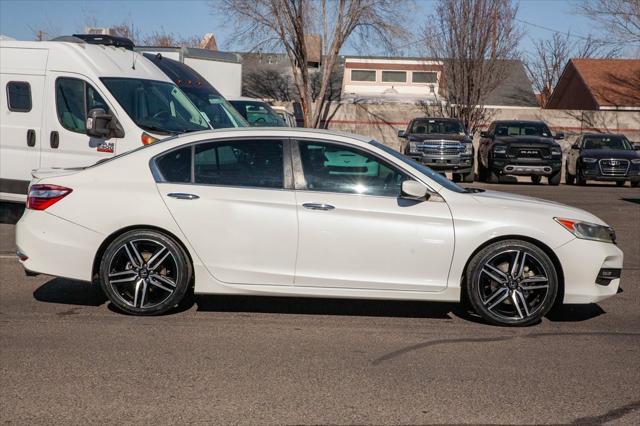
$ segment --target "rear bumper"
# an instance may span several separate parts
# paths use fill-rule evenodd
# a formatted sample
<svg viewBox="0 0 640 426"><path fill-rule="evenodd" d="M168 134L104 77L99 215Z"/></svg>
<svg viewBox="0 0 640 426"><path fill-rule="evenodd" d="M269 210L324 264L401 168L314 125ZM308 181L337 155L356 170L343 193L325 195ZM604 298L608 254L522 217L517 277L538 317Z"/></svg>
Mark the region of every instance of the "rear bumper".
<svg viewBox="0 0 640 426"><path fill-rule="evenodd" d="M21 255L27 258L20 260L27 273L39 273L86 281L91 281L91 276L95 252L104 239L103 235L43 211L26 210L16 227L16 244Z"/></svg>
<svg viewBox="0 0 640 426"><path fill-rule="evenodd" d="M614 244L579 239L575 239L555 250L563 269L565 283L563 303L575 304L595 303L617 294L621 279L617 278L608 281L605 285L601 278L602 270L613 270L622 269L623 263L623 252Z"/></svg>

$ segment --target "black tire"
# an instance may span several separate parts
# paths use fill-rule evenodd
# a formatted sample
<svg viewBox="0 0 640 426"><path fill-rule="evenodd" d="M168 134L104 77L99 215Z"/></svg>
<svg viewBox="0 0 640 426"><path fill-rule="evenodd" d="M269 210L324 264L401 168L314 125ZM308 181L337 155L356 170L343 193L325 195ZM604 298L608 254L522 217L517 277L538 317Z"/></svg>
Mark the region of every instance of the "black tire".
<svg viewBox="0 0 640 426"><path fill-rule="evenodd" d="M561 170L559 170L559 171L547 177L549 185L556 186L560 184L561 178Z"/></svg>
<svg viewBox="0 0 640 426"><path fill-rule="evenodd" d="M619 187L623 187L625 185L626 181L622 180L623 181L616 181L616 185Z"/></svg>
<svg viewBox="0 0 640 426"><path fill-rule="evenodd" d="M462 175L457 173L453 173L452 176L452 181L458 183L462 181Z"/></svg>
<svg viewBox="0 0 640 426"><path fill-rule="evenodd" d="M490 167L487 172L487 181L490 183L499 183L500 179L498 174Z"/></svg>
<svg viewBox="0 0 640 426"><path fill-rule="evenodd" d="M553 306L558 292L558 282L557 273L553 263L547 254L536 245L522 240L506 240L493 243L478 252L470 261L465 274L466 278L465 291L474 311L489 323L504 326L526 326L539 322ZM523 259L524 263L521 267L518 262Z"/></svg>
<svg viewBox="0 0 640 426"><path fill-rule="evenodd" d="M542 177L539 175L533 175L531 176L530 176L532 183L537 185L541 183Z"/></svg>
<svg viewBox="0 0 640 426"><path fill-rule="evenodd" d="M634 188L639 186L640 184L640 180L631 180L630 183L631 187L635 187Z"/></svg>
<svg viewBox="0 0 640 426"><path fill-rule="evenodd" d="M581 172L579 168L577 166L576 168L576 184L580 186L582 186L586 185L586 179L583 177Z"/></svg>
<svg viewBox="0 0 640 426"><path fill-rule="evenodd" d="M479 160L478 163L478 180L481 182L486 182L487 175L486 170L481 160Z"/></svg>
<svg viewBox="0 0 640 426"><path fill-rule="evenodd" d="M573 185L575 182L575 176L570 174L568 169L568 165L566 165L565 168L565 183L568 185Z"/></svg>
<svg viewBox="0 0 640 426"><path fill-rule="evenodd" d="M463 180L466 183L473 183L474 181L474 174L473 170L465 174L462 174Z"/></svg>
<svg viewBox="0 0 640 426"><path fill-rule="evenodd" d="M158 231L141 229L127 232L114 239L105 250L100 263L99 279L101 287L113 305L122 312L137 315L158 315L166 312L179 304L182 300L190 285L192 274L192 266L188 257L183 248L172 238Z"/></svg>

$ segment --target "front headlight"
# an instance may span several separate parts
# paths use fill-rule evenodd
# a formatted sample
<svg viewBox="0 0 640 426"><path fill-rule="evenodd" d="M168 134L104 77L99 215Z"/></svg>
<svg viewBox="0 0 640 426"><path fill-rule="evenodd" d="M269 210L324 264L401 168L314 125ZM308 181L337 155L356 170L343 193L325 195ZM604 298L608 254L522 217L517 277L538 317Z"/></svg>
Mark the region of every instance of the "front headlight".
<svg viewBox="0 0 640 426"><path fill-rule="evenodd" d="M583 162L588 163L594 163L598 160L594 158L584 157L582 159Z"/></svg>
<svg viewBox="0 0 640 426"><path fill-rule="evenodd" d="M409 142L409 148L410 152L418 152L417 146L417 142Z"/></svg>
<svg viewBox="0 0 640 426"><path fill-rule="evenodd" d="M467 143L465 146L464 154L468 155L472 155L473 151L473 145L471 143Z"/></svg>
<svg viewBox="0 0 640 426"><path fill-rule="evenodd" d="M552 155L562 155L562 151L560 147L555 147L555 146L551 148L551 151Z"/></svg>
<svg viewBox="0 0 640 426"><path fill-rule="evenodd" d="M640 158L636 159L632 159L631 162L631 163L636 164L640 164Z"/></svg>
<svg viewBox="0 0 640 426"><path fill-rule="evenodd" d="M495 145L493 149L494 153L501 154L507 153L506 152L507 150L507 146L505 145Z"/></svg>
<svg viewBox="0 0 640 426"><path fill-rule="evenodd" d="M610 227L587 222L576 220L556 217L554 220L571 233L578 238L589 240L611 243L616 243L616 238L615 231Z"/></svg>

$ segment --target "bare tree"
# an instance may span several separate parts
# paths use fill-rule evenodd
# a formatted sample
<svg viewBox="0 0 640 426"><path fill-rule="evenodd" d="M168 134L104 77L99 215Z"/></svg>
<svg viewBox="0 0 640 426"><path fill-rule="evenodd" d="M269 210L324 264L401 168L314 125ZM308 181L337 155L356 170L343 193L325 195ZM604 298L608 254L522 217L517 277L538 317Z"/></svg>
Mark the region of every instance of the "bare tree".
<svg viewBox="0 0 640 426"><path fill-rule="evenodd" d="M635 46L635 54L640 54L640 0L582 0L577 3L577 8L580 13L590 18L601 25L603 30L608 33L612 41L622 44L628 43L630 46Z"/></svg>
<svg viewBox="0 0 640 426"><path fill-rule="evenodd" d="M435 13L430 19L424 30L427 49L431 58L442 61L444 70L445 99L449 115L460 119L472 133L490 118L484 106L488 95L497 88L506 75L508 60L517 57L517 48L522 35L515 23L517 8L510 0L436 0Z"/></svg>
<svg viewBox="0 0 640 426"><path fill-rule="evenodd" d="M403 9L397 0L254 0L222 0L222 10L230 16L235 26L234 38L252 48L283 48L287 55L293 72L292 78L301 106L305 127L321 127L322 117L326 115L327 97L341 48L351 37L365 44L375 43L380 47L391 48L396 39L405 34L401 21ZM314 62L313 53L307 43L309 36L319 34L324 43L319 73L320 79L315 100L313 95L314 89L314 72L310 70L310 63ZM220 12L218 5L213 4L216 13Z"/></svg>
<svg viewBox="0 0 640 426"><path fill-rule="evenodd" d="M610 58L619 56L619 48L595 39L591 36L573 40L570 33L565 34L555 33L551 39L542 39L534 42L534 51L525 57L525 68L534 88L540 95L540 100L542 107L546 104L568 61L572 58Z"/></svg>
<svg viewBox="0 0 640 426"><path fill-rule="evenodd" d="M200 38L196 36L177 36L172 33L168 32L162 28L159 30L154 30L152 33L148 34L142 38L142 45L161 47L198 47L200 44Z"/></svg>

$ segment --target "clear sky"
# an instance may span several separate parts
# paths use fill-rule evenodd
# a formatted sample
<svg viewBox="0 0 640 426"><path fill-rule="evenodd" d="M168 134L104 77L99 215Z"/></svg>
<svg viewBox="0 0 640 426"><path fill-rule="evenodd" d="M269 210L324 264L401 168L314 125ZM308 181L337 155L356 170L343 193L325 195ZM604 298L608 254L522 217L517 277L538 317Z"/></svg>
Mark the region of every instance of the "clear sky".
<svg viewBox="0 0 640 426"><path fill-rule="evenodd" d="M213 32L221 49L233 50L239 47L231 44L225 34L232 30L223 15L215 12L216 1L194 0L102 0L98 1L84 0L0 0L0 33L21 40L33 39L36 30L43 30L51 36L80 32L88 24L104 27L121 23L125 21L132 22L142 34L150 33L157 29L185 37ZM591 22L575 13L575 0L520 0L519 5L519 19L552 29L577 35L588 35L594 27ZM406 13L410 18L406 25L416 29L416 36L433 6L433 0L416 0L416 13ZM549 38L553 32L519 22L526 34L521 43L521 51L526 52L532 48L532 39ZM356 53L348 49L342 53L351 54ZM384 54L384 52L362 52L372 54Z"/></svg>

